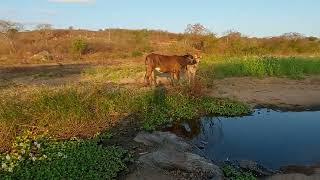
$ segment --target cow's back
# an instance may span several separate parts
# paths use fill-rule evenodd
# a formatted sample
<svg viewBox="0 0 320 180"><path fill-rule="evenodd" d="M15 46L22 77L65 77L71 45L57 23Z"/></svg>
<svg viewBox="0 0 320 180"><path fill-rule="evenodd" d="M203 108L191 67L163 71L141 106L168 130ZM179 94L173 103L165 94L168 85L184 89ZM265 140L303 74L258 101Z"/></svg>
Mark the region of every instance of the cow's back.
<svg viewBox="0 0 320 180"><path fill-rule="evenodd" d="M180 70L181 66L179 62L179 56L169 56L156 54L152 53L153 54L149 54L146 58L146 65L148 65L152 67L153 68L158 68L163 72L176 72Z"/></svg>

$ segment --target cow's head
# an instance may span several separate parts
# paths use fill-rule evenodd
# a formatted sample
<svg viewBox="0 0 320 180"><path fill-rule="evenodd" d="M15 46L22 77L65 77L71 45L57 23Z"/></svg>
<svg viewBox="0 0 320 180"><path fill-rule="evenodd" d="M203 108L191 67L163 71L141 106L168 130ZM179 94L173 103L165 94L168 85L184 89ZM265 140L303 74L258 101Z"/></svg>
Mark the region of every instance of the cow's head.
<svg viewBox="0 0 320 180"><path fill-rule="evenodd" d="M188 65L193 65L199 63L200 61L201 56L195 55L187 54L183 56L186 60Z"/></svg>
<svg viewBox="0 0 320 180"><path fill-rule="evenodd" d="M193 55L189 54L187 54L183 56L187 62L188 65L192 65L197 63L197 62Z"/></svg>

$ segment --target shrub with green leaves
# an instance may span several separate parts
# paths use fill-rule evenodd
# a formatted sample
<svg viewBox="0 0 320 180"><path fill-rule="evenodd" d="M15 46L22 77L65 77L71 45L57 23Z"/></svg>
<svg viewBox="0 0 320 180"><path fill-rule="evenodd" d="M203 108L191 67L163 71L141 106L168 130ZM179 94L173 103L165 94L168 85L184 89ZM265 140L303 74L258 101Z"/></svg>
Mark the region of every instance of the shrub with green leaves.
<svg viewBox="0 0 320 180"><path fill-rule="evenodd" d="M81 56L86 50L88 46L87 42L83 39L82 38L78 38L73 40L71 45L71 49L73 53L77 53Z"/></svg>

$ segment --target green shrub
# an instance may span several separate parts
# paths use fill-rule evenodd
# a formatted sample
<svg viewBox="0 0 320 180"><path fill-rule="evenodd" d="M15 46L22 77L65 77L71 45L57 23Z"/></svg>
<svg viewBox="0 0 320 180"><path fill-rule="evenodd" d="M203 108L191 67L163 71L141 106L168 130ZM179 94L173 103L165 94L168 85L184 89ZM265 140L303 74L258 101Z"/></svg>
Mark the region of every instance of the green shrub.
<svg viewBox="0 0 320 180"><path fill-rule="evenodd" d="M71 49L73 53L78 53L81 57L82 53L83 55L87 49L88 45L86 41L85 40L81 38L78 38L73 40L71 45Z"/></svg>
<svg viewBox="0 0 320 180"><path fill-rule="evenodd" d="M143 52L142 52L139 50L134 50L132 53L132 57L139 57L143 56Z"/></svg>

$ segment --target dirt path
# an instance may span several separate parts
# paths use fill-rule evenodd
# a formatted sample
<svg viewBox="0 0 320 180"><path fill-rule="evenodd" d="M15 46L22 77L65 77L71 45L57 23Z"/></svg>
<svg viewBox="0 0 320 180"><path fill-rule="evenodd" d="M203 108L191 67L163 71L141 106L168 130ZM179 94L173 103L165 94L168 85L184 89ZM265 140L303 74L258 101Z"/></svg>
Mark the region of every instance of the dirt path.
<svg viewBox="0 0 320 180"><path fill-rule="evenodd" d="M240 78L228 78L217 80L215 80L213 89L208 90L208 94L213 96L224 97L228 97L232 98L249 103L253 106L259 105L266 106L275 106L283 108L294 109L307 109L305 108L315 109L313 108L320 109L320 77L308 77L304 79L300 80L296 80L284 78L267 78L261 79L249 77L242 77Z"/></svg>

